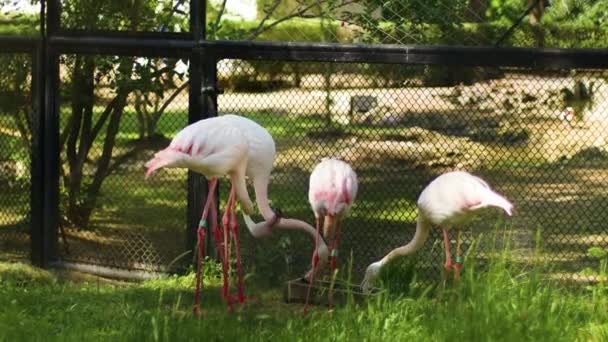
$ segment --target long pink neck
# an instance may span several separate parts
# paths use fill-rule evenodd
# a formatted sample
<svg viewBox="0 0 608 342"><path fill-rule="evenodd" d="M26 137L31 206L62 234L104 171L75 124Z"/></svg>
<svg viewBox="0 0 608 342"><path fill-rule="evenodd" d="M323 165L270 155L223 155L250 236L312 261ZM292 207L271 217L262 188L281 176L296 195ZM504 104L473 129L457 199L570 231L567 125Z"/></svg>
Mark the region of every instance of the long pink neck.
<svg viewBox="0 0 608 342"><path fill-rule="evenodd" d="M391 260L397 257L410 255L414 253L421 248L424 243L427 239L429 234L430 226L427 220L422 217L419 212L416 229L414 236L411 241L407 244L401 247L396 248L390 252L380 261L382 265L386 264Z"/></svg>

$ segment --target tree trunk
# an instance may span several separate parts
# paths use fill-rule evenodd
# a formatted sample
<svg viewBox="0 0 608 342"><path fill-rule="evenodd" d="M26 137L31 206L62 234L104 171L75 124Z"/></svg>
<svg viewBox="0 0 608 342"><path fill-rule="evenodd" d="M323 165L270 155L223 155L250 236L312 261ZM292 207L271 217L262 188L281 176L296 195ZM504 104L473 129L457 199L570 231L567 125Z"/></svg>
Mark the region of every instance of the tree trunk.
<svg viewBox="0 0 608 342"><path fill-rule="evenodd" d="M488 0L469 0L468 5L468 9L466 15L465 20L472 22L485 22L486 18L485 13L487 9L488 4Z"/></svg>
<svg viewBox="0 0 608 342"><path fill-rule="evenodd" d="M146 136L146 122L147 118L145 108L146 104L145 101L142 101L142 97L145 96L140 92L136 92L134 97L135 99L134 108L136 113L138 126L138 132L139 140L144 140Z"/></svg>
<svg viewBox="0 0 608 342"><path fill-rule="evenodd" d="M117 95L109 122L107 128L101 157L99 159L93 181L90 185L87 190L86 196L81 206L82 214L81 223L84 227L88 227L92 213L96 205L97 199L102 185L105 178L109 175L110 163L117 133L118 133L121 119L129 92L127 90L121 89Z"/></svg>
<svg viewBox="0 0 608 342"><path fill-rule="evenodd" d="M530 23L530 24L534 25L538 25L545 11L545 7L544 2L543 0L528 0L528 7L533 5L536 1L536 4L533 9L529 17Z"/></svg>
<svg viewBox="0 0 608 342"><path fill-rule="evenodd" d="M94 97L94 77L95 63L91 57L77 57L72 79L72 92L71 97L72 117L70 120L70 127L66 127L69 131L66 148L66 153L69 170L69 177L67 186L68 194L68 217L76 226L81 227L82 219L82 214L79 209L79 198L83 176L83 168L85 159L87 154L82 148L89 149L92 143L91 141L87 142L86 139L90 137L84 135L83 124L90 127L90 119L82 118L88 115L92 116ZM78 150L77 143L80 137L80 147Z"/></svg>
<svg viewBox="0 0 608 342"><path fill-rule="evenodd" d="M544 0L528 0L528 6L532 6L536 1L536 4L533 9L529 16L530 23L532 26L532 33L534 37L534 47L544 47L545 43L545 36L544 31L540 25L541 18L545 11L545 7Z"/></svg>

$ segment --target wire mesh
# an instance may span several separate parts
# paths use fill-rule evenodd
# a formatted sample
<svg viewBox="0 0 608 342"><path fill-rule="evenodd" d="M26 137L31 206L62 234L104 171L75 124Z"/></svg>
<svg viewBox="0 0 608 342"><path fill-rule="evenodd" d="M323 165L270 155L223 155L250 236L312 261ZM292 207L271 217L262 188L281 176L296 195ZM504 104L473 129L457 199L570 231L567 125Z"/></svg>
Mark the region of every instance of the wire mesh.
<svg viewBox="0 0 608 342"><path fill-rule="evenodd" d="M145 271L167 271L181 269L187 265L187 257L177 258L186 251L186 170L168 170L145 180L145 162L152 157L153 153L167 145L170 137L187 124L188 114L188 87L187 70L184 61L174 59L98 56L64 55L61 59L61 130L60 135L61 157L61 201L60 211L62 216L59 255L62 260Z"/></svg>
<svg viewBox="0 0 608 342"><path fill-rule="evenodd" d="M575 1L571 0L537 1L434 0L430 1L413 0L395 1L370 0L364 1L343 0L285 1L266 0L234 2L217 0L208 3L208 39L308 42L330 42L347 43L490 46L500 41L502 46L535 47L602 47L606 45L608 35L602 24L606 22L606 4L599 1ZM512 26L514 31L507 34Z"/></svg>
<svg viewBox="0 0 608 342"><path fill-rule="evenodd" d="M24 259L28 257L30 252L29 226L31 217L29 192L30 186L30 175L31 129L34 118L32 113L31 82L32 61L30 55L24 54L11 54L1 53L0 62L4 67L0 72L0 191L2 195L0 199L0 258L7 259Z"/></svg>
<svg viewBox="0 0 608 342"><path fill-rule="evenodd" d="M465 249L482 235L493 236L492 231L509 231L508 237L499 238L500 245L508 242L524 263L534 255L537 228L542 230L543 258L555 266L552 275L574 277L593 262L587 255L587 248L606 244L608 237L603 223L605 219L608 146L605 140L607 95L606 72L598 70L561 70L547 71L512 68L498 68L275 62L263 61L222 60L218 65L219 84L227 91L218 100L220 113L235 113L251 118L269 130L276 142L277 152L269 194L272 204L282 209L284 215L313 223L314 217L307 200L308 177L313 168L323 157L334 156L351 163L360 178L359 196L342 229L341 262L345 265L352 252L354 278L360 278L369 263L378 260L393 248L403 245L413 237L417 214L416 199L426 184L444 171L463 169L477 174L516 204L515 215L508 219L496 210L483 213L477 220L462 229ZM313 243L307 234L275 230L275 237L267 241L247 240L243 245L243 254L254 271L273 281L302 275L309 266ZM415 258L418 272L427 282L440 277L443 264L440 229L436 229ZM482 240L476 251L482 259L489 255L491 241Z"/></svg>

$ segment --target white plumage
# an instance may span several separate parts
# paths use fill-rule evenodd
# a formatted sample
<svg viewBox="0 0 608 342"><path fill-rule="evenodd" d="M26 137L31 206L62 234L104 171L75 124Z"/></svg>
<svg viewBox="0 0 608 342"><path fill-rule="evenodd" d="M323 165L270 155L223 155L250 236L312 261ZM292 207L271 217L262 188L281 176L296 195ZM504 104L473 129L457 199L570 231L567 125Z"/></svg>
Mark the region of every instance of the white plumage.
<svg viewBox="0 0 608 342"><path fill-rule="evenodd" d="M358 188L358 183L357 176L349 164L340 160L332 158L326 158L313 169L310 177L308 198L316 218L321 217L326 215L343 217L348 213L356 197Z"/></svg>
<svg viewBox="0 0 608 342"><path fill-rule="evenodd" d="M512 212L513 205L505 198L492 190L486 182L480 178L463 171L456 171L443 174L431 182L421 193L418 200L418 214L416 231L412 240L404 246L396 248L379 261L369 265L362 283L362 288L367 291L372 282L378 275L381 268L392 259L398 256L410 255L419 249L424 243L428 237L429 231L432 226L437 226L443 229L446 252L446 274L452 266L448 235L448 230L453 227L460 227L468 223L480 209L491 207L501 208L510 216ZM458 280L458 273L461 264L459 238L457 234L457 260L455 268L455 279Z"/></svg>

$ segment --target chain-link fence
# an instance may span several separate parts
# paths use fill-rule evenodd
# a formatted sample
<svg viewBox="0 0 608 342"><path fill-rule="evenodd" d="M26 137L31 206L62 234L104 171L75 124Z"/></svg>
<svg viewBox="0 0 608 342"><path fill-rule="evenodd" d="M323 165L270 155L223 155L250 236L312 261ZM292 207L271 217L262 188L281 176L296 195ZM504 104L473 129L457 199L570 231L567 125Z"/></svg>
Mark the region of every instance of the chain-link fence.
<svg viewBox="0 0 608 342"><path fill-rule="evenodd" d="M362 43L373 44L448 45L487 46L493 45L525 47L605 47L608 34L603 24L607 21L608 6L603 1L554 0L513 0L497 1L475 0L435 0L429 1L413 0L393 1L371 0L362 1L346 0L316 0L312 1L290 0L285 1L264 0L233 3L219 0L209 2L208 15L209 39L309 42Z"/></svg>
<svg viewBox="0 0 608 342"><path fill-rule="evenodd" d="M548 71L514 68L496 68L317 63L286 63L261 61L223 60L218 65L219 82L227 91L218 98L220 113L235 113L249 117L268 129L275 139L278 151L270 191L270 200L286 214L312 223L314 218L307 198L308 176L322 157L336 156L350 163L359 175L359 195L343 229L342 264L346 265L352 252L355 278L359 278L368 264L379 259L392 249L408 242L414 235L417 197L430 180L445 171L462 169L478 174L515 203L515 217L506 220L497 210L489 212L463 230L466 247L482 233L493 237L494 228L510 230L511 246L525 260L531 258L535 249L537 228L541 230L547 260L553 263L555 275L574 276L593 262L587 255L588 248L606 244L605 216L608 152L606 112L608 97L605 70L560 70ZM297 234L289 231L268 242L249 241L243 253L253 259L253 267L261 272L295 276L302 273L309 264L312 243L306 234ZM417 269L427 280L439 277L443 263L440 229L436 229L417 257ZM487 251L487 242L480 242L477 252Z"/></svg>
<svg viewBox="0 0 608 342"><path fill-rule="evenodd" d="M30 251L29 231L30 227L30 198L29 194L30 180L31 129L34 118L31 85L32 61L31 55L14 53L0 53L0 62L3 66L0 76L0 194L0 255L2 259L10 258L25 259L29 257Z"/></svg>
<svg viewBox="0 0 608 342"><path fill-rule="evenodd" d="M188 123L188 89L187 68L183 61L176 59L105 56L63 55L61 59L61 129L60 133L61 163L60 187L61 191L61 222L59 256L66 261L101 265L126 269L150 271L169 271L183 268L189 258L178 258L186 249L186 170L173 170L145 180L145 161L151 158L155 151L165 147L173 135Z"/></svg>

